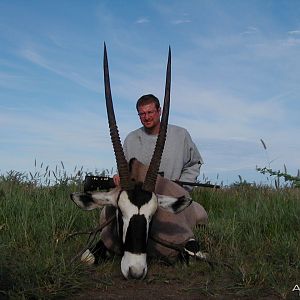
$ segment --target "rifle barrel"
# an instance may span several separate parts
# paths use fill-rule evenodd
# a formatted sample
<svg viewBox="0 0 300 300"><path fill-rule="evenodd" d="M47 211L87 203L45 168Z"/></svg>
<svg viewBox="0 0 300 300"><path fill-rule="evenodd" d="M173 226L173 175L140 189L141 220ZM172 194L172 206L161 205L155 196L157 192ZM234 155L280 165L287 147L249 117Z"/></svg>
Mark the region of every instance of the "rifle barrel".
<svg viewBox="0 0 300 300"><path fill-rule="evenodd" d="M210 184L206 183L202 183L190 182L182 181L174 180L174 182L180 185L184 185L195 186L202 187L217 188L217 189L221 187L218 185Z"/></svg>

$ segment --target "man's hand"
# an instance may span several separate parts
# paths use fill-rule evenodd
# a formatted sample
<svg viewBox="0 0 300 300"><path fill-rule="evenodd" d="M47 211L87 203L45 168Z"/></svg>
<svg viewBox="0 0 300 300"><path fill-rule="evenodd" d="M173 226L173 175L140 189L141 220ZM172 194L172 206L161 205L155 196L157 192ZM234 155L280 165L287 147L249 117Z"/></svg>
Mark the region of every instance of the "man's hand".
<svg viewBox="0 0 300 300"><path fill-rule="evenodd" d="M116 186L120 186L120 178L118 174L114 174L116 175L113 175L113 179L114 183Z"/></svg>

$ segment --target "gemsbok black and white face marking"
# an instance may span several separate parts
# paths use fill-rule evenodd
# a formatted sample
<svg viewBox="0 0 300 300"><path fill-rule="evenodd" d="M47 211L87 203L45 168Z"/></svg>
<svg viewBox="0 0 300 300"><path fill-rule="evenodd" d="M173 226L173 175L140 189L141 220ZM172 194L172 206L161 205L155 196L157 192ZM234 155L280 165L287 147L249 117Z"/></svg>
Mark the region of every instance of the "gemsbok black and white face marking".
<svg viewBox="0 0 300 300"><path fill-rule="evenodd" d="M120 178L120 187L117 187L108 192L76 193L71 194L71 198L77 205L83 209L88 210L107 205L112 205L116 207L119 215L119 234L122 238L123 250L123 255L121 263L121 270L125 278L143 279L147 273L147 246L150 224L152 217L157 209L158 204L174 212L178 212L191 201L188 199L184 200L160 195L155 195L154 191L162 154L166 138L170 100L171 72L171 52L169 47L164 102L159 134L158 135L156 144L145 179L143 183L136 183L131 180L130 169L125 157L119 135L114 112L110 84L106 47L104 43L104 58L103 63L105 90L105 94L107 113L111 139L116 159L117 166Z"/></svg>
<svg viewBox="0 0 300 300"><path fill-rule="evenodd" d="M137 184L132 191L122 191L119 197L118 206L119 211L122 217L122 235L123 249L124 253L121 262L121 269L123 274L127 279L132 278L139 279L139 278L143 279L147 273L147 262L146 260L147 244L149 232L149 228L152 217L157 209L158 203L157 196L153 193L142 190L142 184Z"/></svg>

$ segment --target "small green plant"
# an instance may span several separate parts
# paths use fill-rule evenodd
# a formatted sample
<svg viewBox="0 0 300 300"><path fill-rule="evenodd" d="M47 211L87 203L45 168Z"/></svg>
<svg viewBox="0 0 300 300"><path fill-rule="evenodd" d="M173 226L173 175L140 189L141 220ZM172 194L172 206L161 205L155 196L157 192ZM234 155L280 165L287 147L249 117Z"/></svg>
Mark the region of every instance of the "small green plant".
<svg viewBox="0 0 300 300"><path fill-rule="evenodd" d="M286 183L286 186L290 185L290 187L300 188L300 177L298 176L293 176L289 174L286 171L284 172L279 171L281 170L275 171L270 168L266 168L268 167L261 168L257 167L256 170L262 174L267 174L271 176L275 176L276 177L275 182L275 187L278 188L280 187L280 178L283 178L285 183Z"/></svg>
<svg viewBox="0 0 300 300"><path fill-rule="evenodd" d="M270 166L272 162L273 161L270 161L267 149L266 143L261 139L260 140L265 151L268 159L268 167L256 167L256 170L262 174L272 176L274 176L275 180L274 181L275 186L277 189L281 187L286 187L299 188L300 186L300 171L298 168L298 173L296 177L290 174L288 174L286 166L284 164L284 170L283 172L279 170L277 171L273 170ZM284 179L284 183L280 184L280 178Z"/></svg>

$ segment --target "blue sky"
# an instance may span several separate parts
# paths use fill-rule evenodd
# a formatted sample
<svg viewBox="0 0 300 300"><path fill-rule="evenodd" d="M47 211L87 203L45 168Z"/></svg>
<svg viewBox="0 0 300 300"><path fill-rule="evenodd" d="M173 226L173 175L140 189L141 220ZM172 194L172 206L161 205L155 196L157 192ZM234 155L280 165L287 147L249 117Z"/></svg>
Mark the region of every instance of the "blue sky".
<svg viewBox="0 0 300 300"><path fill-rule="evenodd" d="M227 184L238 180L238 175L250 182L264 180L255 170L256 166L269 166L276 170L286 166L289 173L296 175L300 164L299 116L300 104L300 1L240 1L178 1L163 0L155 1L29 1L0 0L0 174L9 170L34 171L34 160L54 168L62 161L66 169L71 172L76 165L88 171L116 168L108 131L104 99L102 66L103 42L107 44L113 97L122 141L128 132L140 126L135 109L136 100L143 94L152 93L163 99L168 45L172 47L172 82L170 122L188 129L200 151L205 163L201 170L200 181L204 176L212 181ZM267 144L267 150L263 149L260 138Z"/></svg>

